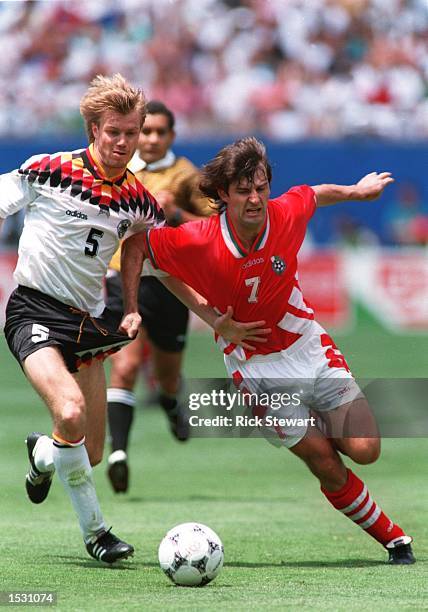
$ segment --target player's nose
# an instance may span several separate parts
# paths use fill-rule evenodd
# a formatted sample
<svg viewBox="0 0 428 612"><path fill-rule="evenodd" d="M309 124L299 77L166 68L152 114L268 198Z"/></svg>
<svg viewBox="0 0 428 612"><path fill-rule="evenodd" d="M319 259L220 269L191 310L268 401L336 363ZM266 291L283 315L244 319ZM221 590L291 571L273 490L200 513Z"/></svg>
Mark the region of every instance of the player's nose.
<svg viewBox="0 0 428 612"><path fill-rule="evenodd" d="M257 192L254 188L249 195L248 200L251 202L257 203L259 199L259 197Z"/></svg>

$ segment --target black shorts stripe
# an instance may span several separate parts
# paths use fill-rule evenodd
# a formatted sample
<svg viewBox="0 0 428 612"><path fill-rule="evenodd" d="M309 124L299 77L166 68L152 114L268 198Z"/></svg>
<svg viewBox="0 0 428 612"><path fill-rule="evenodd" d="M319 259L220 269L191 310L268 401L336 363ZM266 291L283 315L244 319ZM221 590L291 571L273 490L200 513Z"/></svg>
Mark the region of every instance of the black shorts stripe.
<svg viewBox="0 0 428 612"><path fill-rule="evenodd" d="M91 363L92 359L103 359L109 354L118 350L130 341L126 335L119 333L117 329L120 319L106 309L100 317L95 318L36 290L26 287L20 286L11 294L6 310L6 322L4 330L6 340L11 351L21 365L29 355L47 346L57 346L62 353L69 372L76 372L81 365Z"/></svg>

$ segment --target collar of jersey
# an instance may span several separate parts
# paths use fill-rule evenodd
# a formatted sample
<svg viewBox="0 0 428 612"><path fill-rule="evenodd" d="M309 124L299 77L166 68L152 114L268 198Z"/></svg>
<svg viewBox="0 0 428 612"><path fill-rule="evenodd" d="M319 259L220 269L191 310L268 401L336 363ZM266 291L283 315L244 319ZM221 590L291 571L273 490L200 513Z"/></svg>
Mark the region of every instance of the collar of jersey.
<svg viewBox="0 0 428 612"><path fill-rule="evenodd" d="M101 162L98 158L95 153L94 145L92 142L86 150L89 160L92 166L92 170L94 170L98 176L96 177L101 179L112 183L123 177L126 173L127 169L117 175L113 177L107 177L104 172L103 166Z"/></svg>
<svg viewBox="0 0 428 612"><path fill-rule="evenodd" d="M243 258L249 255L250 253L261 250L265 245L269 235L270 226L269 213L267 212L265 224L260 231L250 250L248 250L242 245L230 219L227 214L227 209L220 214L220 226L224 242L230 252L237 258Z"/></svg>
<svg viewBox="0 0 428 612"><path fill-rule="evenodd" d="M134 173L144 170L151 172L155 172L161 170L166 169L174 165L176 157L172 150L168 150L165 156L161 159L149 164L144 161L140 156L137 150L128 165L129 169Z"/></svg>

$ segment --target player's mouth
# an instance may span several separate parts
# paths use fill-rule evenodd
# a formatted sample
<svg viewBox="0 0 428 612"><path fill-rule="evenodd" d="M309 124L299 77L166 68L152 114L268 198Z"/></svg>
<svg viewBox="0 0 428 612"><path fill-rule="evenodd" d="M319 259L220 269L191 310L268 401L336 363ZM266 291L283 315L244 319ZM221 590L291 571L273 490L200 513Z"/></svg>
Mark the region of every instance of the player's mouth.
<svg viewBox="0 0 428 612"><path fill-rule="evenodd" d="M255 207L247 208L245 211L246 216L253 218L253 217L257 217L261 214L263 209L262 206L259 206Z"/></svg>

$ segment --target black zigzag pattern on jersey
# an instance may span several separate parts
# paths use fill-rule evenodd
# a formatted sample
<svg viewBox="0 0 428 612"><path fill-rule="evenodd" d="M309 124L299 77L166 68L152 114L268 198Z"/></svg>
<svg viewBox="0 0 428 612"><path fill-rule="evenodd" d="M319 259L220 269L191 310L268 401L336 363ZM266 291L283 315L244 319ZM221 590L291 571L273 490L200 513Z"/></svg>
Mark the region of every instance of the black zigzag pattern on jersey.
<svg viewBox="0 0 428 612"><path fill-rule="evenodd" d="M87 150L76 153L65 153L61 155L42 157L26 168L19 169L19 173L23 174L31 184L35 183L61 189L61 191L69 191L71 196L98 206L105 211L110 209L118 213L120 209L125 212L134 211L144 215L146 220L164 221L164 214L155 201L139 182L131 171L127 170L113 182L100 175Z"/></svg>

